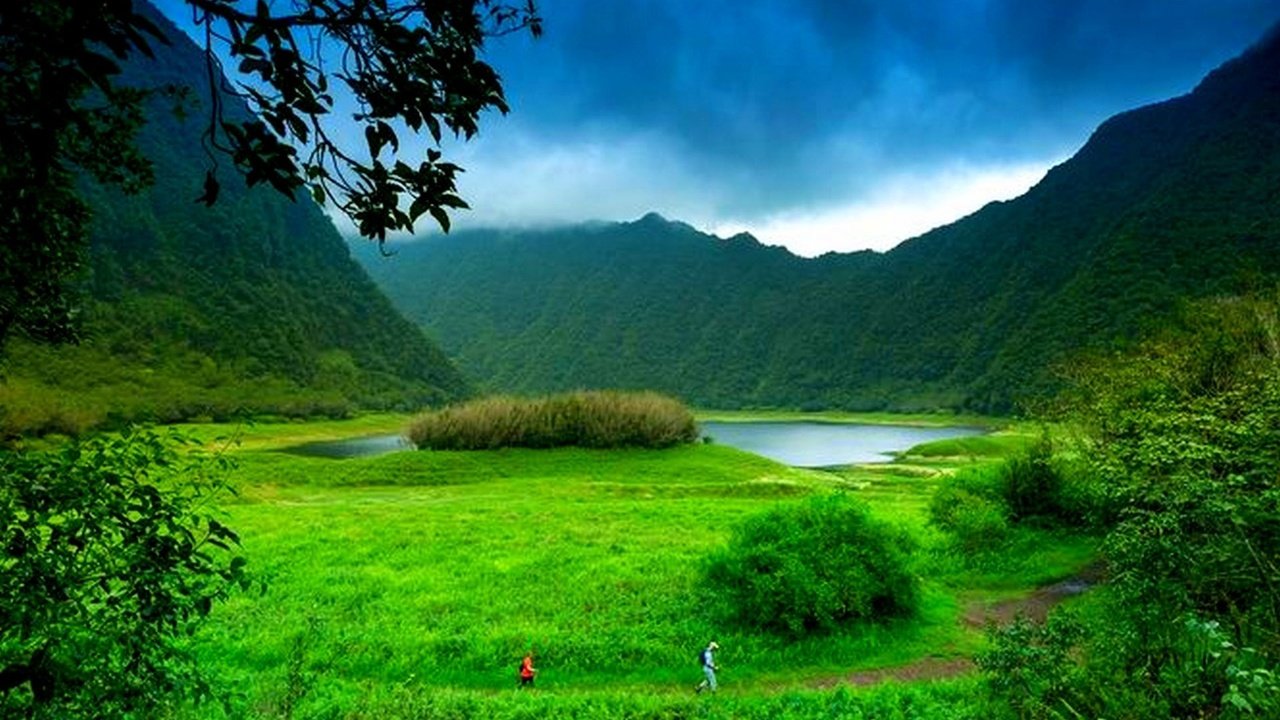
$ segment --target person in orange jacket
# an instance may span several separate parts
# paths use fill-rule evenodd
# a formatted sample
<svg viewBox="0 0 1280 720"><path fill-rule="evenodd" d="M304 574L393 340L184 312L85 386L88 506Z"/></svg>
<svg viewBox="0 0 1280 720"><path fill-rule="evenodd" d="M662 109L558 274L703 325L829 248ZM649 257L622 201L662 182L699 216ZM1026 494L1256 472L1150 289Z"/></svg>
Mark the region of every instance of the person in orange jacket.
<svg viewBox="0 0 1280 720"><path fill-rule="evenodd" d="M523 687L527 686L532 687L534 683L534 679L537 672L533 665L532 652L529 652L523 659L520 665L519 672L519 686Z"/></svg>

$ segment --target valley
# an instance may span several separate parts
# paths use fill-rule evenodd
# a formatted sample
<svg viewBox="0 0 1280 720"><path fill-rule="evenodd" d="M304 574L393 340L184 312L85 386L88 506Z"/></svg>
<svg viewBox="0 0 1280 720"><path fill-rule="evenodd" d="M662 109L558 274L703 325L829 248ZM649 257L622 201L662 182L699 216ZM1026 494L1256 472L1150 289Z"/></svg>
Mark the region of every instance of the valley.
<svg viewBox="0 0 1280 720"><path fill-rule="evenodd" d="M344 460L293 456L279 449L301 436L314 437L305 425L247 427L241 446L230 449L239 498L225 509L267 591L234 597L195 640L195 648L218 675L247 690L251 706L278 704L295 692L298 712L347 714L407 691L485 704L500 718L531 703L513 695L514 663L530 647L538 654L540 691L572 707L584 697L602 696L624 707L647 696L670 708L694 707L686 688L698 675L686 656L709 636L724 646L725 696L758 699L828 683L830 677L911 665L926 659L967 660L981 644L981 626L964 617L976 606L1029 593L1037 587L1071 576L1092 562L1095 541L1082 534L1036 531L1020 532L1009 552L978 571L948 554L945 538L927 523L929 498L940 477L963 465L991 463L1031 442L1035 430L1012 428L989 436L1006 449L996 455L940 458L926 445L891 463L816 471L793 468L717 444L661 450L507 450L476 452L418 451ZM924 607L918 619L849 629L833 636L792 642L723 625L699 581L701 562L742 518L779 502L835 490L866 500L874 513L909 528L923 546L917 570L924 578ZM368 422L319 427L326 438L373 429ZM233 426L193 426L200 437L236 436Z"/></svg>
<svg viewBox="0 0 1280 720"><path fill-rule="evenodd" d="M872 84L800 113L804 83L792 72L838 5L796 3L751 41L708 43L718 53L763 52L749 73L716 62L714 88L647 97L648 82L694 70L705 48L675 58L680 17L631 17L621 3L582 26L626 31L552 46L563 58L499 69L489 65L543 35L538 3L258 2L37 2L3 5L0 15L0 549L0 717L188 720L561 719L1248 720L1280 717L1280 24L1183 93L1114 114L1028 190L889 248L801 257L743 232L718 233L647 209L593 221L583 207L625 207L643 187L692 212L752 212L763 228L802 209L816 222L842 192L901 184L944 144L1017 165L1048 125L1022 126L1001 140L978 126L1019 112L960 91L937 96L891 43L870 67L820 67L823 88L865 71L906 106L862 121L912 129L910 153L862 150L870 135L821 135L823 117L889 100ZM533 66L549 75L617 71L634 104L555 94L557 121L587 107L614 113L538 136L538 122L497 117L547 99L519 84ZM1102 12L1086 6L1044 15L1054 41L1019 55L1105 76L1102 86L1138 81L1111 71L1140 46L1089 63L1065 53L1064 14ZM971 70L1057 123L1069 97L1022 86L1041 66L1001 62ZM925 57L970 55L934 42L970 18L868 6L881 22L928 29ZM475 216L519 219L451 230L472 199L455 158L480 171ZM649 71L614 62L636 37L655 42ZM781 42L786 93L754 85ZM498 139L472 155L458 148L483 126ZM956 120L955 135L917 134L928 118ZM630 112L646 120L632 137L612 137ZM520 690L515 669L527 656L538 672ZM673 159L656 152L688 122ZM648 179L610 186L618 167ZM1011 25L1048 11L1019 4ZM848 16L841 32L882 25ZM798 170L820 158L822 183Z"/></svg>

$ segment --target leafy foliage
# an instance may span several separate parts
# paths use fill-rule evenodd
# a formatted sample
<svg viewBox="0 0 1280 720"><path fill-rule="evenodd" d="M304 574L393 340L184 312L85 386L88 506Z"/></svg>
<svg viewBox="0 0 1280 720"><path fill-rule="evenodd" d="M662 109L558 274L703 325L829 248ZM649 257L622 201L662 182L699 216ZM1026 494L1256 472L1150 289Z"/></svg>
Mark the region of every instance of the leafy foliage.
<svg viewBox="0 0 1280 720"><path fill-rule="evenodd" d="M150 180L149 167L131 143L140 122L141 92L114 86L109 79L118 71L117 61L133 52L146 51L159 32L125 0L99 4L49 2L7 3L0 10L0 67L6 69L0 81L0 112L6 119L0 131L0 246L0 342L13 330L44 339L62 340L74 335L73 304L65 285L79 267L88 211L74 190L74 168L98 180L136 189ZM100 102L76 103L92 91ZM70 42L49 42L49 38L66 39Z"/></svg>
<svg viewBox="0 0 1280 720"><path fill-rule="evenodd" d="M1280 472L1280 303L1274 294L1263 297L1221 299L1188 306L1178 327L1147 341L1133 354L1105 357L1076 368L1074 389L1064 409L1083 431L1083 450L1102 492L1106 512L1095 515L1107 534L1103 546L1110 579L1100 615L1085 636L1082 671L1070 690L1073 710L1086 716L1167 717L1265 717L1280 701L1273 674L1280 665L1280 493L1275 484ZM1007 681L1001 670L991 680L997 684Z"/></svg>
<svg viewBox="0 0 1280 720"><path fill-rule="evenodd" d="M750 518L735 530L728 547L711 557L706 568L706 581L730 617L748 627L766 629L794 636L833 631L846 621L872 621L913 614L918 602L918 582L910 570L911 537L902 530L870 516L866 507L842 494L819 496L797 504L781 505L769 512Z"/></svg>
<svg viewBox="0 0 1280 720"><path fill-rule="evenodd" d="M1145 345L1143 354L1123 360L1110 370L1090 373L1077 401L1090 432L1089 452L1106 484L1108 503L1118 511L1105 551L1115 573L1114 587L1126 604L1145 609L1135 618L1136 646L1146 651L1167 641L1171 620L1186 611L1233 618L1239 644L1250 644L1244 629L1264 630L1267 646L1276 646L1280 621L1280 495L1274 483L1280 471L1280 322L1275 301L1240 299L1210 303L1190 310L1183 330Z"/></svg>
<svg viewBox="0 0 1280 720"><path fill-rule="evenodd" d="M1068 481L1061 462L1054 462L1052 443L1046 431L1039 439L1001 463L964 468L943 480L930 499L930 519L934 525L950 533L960 549L971 555L997 550L1012 525L1031 522L1081 524L1095 501L1088 491L1076 487L1088 481L1075 477Z"/></svg>
<svg viewBox="0 0 1280 720"><path fill-rule="evenodd" d="M214 44L221 45L245 78L237 87L256 119L245 121L227 120L215 100L206 138L232 156L250 185L266 183L288 196L306 184L317 203L331 198L365 236L383 240L389 230L413 230L414 221L427 212L448 232L448 211L468 207L456 193L457 165L443 160L439 145L446 130L469 139L478 131L479 114L488 109L508 110L497 73L479 57L485 37L528 29L536 36L542 29L532 0L517 6L491 0L404 1L400 0L327 0L290 4L281 10L263 2L250 14L231 0L189 0L196 22L206 28L205 59L214 75ZM335 111L333 85L342 88L359 110L353 115L367 146L349 148L332 135L325 118ZM416 134L425 130L434 144L415 166L398 159L402 149L397 126ZM212 205L220 191L214 172L207 173L204 201Z"/></svg>
<svg viewBox="0 0 1280 720"><path fill-rule="evenodd" d="M530 400L501 397L483 398L418 416L409 427L408 436L419 448L445 450L472 450L511 447L545 448L571 446L594 448L644 447L661 448L695 441L699 435L692 413L677 400L654 393L632 393L598 391L572 393Z"/></svg>
<svg viewBox="0 0 1280 720"><path fill-rule="evenodd" d="M429 2L319 0L275 5L262 1L249 13L233 0L187 0L206 43L194 73L164 86L134 86L122 76L124 62L156 55L156 49L178 38L151 6L129 0L90 2L37 1L5 4L0 11L0 108L7 119L0 135L0 228L5 238L0 257L0 343L14 330L47 340L73 337L75 297L68 285L82 264L88 211L76 188L78 173L132 193L151 183L153 156L139 150L133 140L145 117L146 103L158 97L185 98L192 83L203 86L208 119L195 146L207 152L202 179L184 188L178 197L189 198L202 186L198 200L212 207L222 196L213 150L229 155L249 185L265 184L291 198L305 184L319 203L331 198L366 236L382 241L390 229L412 229L414 219L428 212L447 230L449 210L467 207L455 191L457 165L444 161L439 146L445 129L469 139L476 131L480 113L489 107L506 112L499 77L477 54L486 37L527 28L538 35L541 25L531 0L518 7L487 0ZM336 105L330 83L338 84L359 109L354 119L364 125L367 147L357 151L331 139L328 116ZM434 143L414 166L401 159L397 126L414 134L425 129ZM216 58L217 45L240 64L235 69L243 77L232 100Z"/></svg>
<svg viewBox="0 0 1280 720"><path fill-rule="evenodd" d="M74 288L80 297L81 343L52 347L15 338L6 344L0 395L0 431L5 435L48 432L75 433L134 420L168 422L194 418L230 418L250 414L341 416L362 408L416 409L464 395L466 383L438 350L392 308L350 257L328 218L310 201L291 203L266 188L225 187L216 206L207 209L189 202L207 161L201 149L201 122L192 114L176 117L163 99L154 98L143 106L149 122L137 134L136 147L151 159L152 186L132 196L86 181L78 190L93 214L89 263ZM156 14L154 23L173 44L155 47L153 60L137 58L121 65L121 81L137 87L161 87L196 83L205 58L174 26ZM199 85L187 98L188 106L209 107L208 89ZM226 95L223 110L247 116L247 110Z"/></svg>
<svg viewBox="0 0 1280 720"><path fill-rule="evenodd" d="M179 642L234 588L249 586L236 534L221 523L211 503L226 490L224 458L179 448L179 436L131 429L116 437L99 437L70 444L57 453L0 453L0 676L0 707L6 716L35 712L37 717L111 716L156 706L174 693L199 694L204 686Z"/></svg>
<svg viewBox="0 0 1280 720"><path fill-rule="evenodd" d="M1073 683L1078 680L1079 669L1071 654L1083 635L1083 628L1075 616L1061 612L1051 615L1045 624L1037 624L1022 616L1003 628L988 627L990 647L977 656L976 663L990 678L990 688L996 696L1007 701L1019 718L1070 717Z"/></svg>
<svg viewBox="0 0 1280 720"><path fill-rule="evenodd" d="M934 525L951 534L958 547L969 556L998 549L1008 533L1010 521L1008 508L998 495L974 482L977 478L973 471L963 471L956 476L945 480L935 491L930 500L930 519Z"/></svg>

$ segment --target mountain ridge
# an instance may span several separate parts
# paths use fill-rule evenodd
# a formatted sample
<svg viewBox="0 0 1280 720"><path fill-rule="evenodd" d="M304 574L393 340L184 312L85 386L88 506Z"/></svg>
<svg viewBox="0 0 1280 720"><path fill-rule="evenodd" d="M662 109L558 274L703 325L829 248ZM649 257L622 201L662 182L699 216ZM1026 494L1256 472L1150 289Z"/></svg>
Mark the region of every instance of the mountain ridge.
<svg viewBox="0 0 1280 720"><path fill-rule="evenodd" d="M163 94L152 98L136 142L154 166L155 184L136 196L84 181L80 188L93 213L86 267L79 284L86 316L84 343L54 348L18 340L6 347L0 396L0 430L7 432L71 432L132 419L226 418L257 412L284 415L345 414L360 408L413 408L464 396L469 390L458 372L416 326L403 319L354 260L328 217L306 196L294 202L265 187L247 188L227 158L220 158L222 189L217 203L207 208L195 202L214 156L205 153L202 137L210 101L203 52L154 7L139 3L141 10L172 42L153 44L154 61L138 56L123 64L119 84L140 87L186 86L190 89L184 112L174 112L174 99ZM250 111L238 99L225 94L222 100L228 118L247 119Z"/></svg>
<svg viewBox="0 0 1280 720"><path fill-rule="evenodd" d="M1168 319L1186 298L1244 291L1280 278L1276 188L1280 188L1280 80L1275 72L1280 36L1274 27L1257 45L1216 69L1185 95L1118 114L1101 124L1073 157L1053 168L1028 192L916 237L882 254L837 254L804 259L773 247L735 243L696 231L704 248L676 247L670 238L688 231L656 225L649 214L637 222L595 227L611 239L586 248L573 227L511 234L499 252L483 230L401 247L395 267L357 255L402 310L433 332L464 369L496 391L536 392L583 387L654 387L704 405L919 409L942 408L1005 412L1056 387L1055 367L1079 353L1121 346ZM634 278L610 269L632 267Z"/></svg>

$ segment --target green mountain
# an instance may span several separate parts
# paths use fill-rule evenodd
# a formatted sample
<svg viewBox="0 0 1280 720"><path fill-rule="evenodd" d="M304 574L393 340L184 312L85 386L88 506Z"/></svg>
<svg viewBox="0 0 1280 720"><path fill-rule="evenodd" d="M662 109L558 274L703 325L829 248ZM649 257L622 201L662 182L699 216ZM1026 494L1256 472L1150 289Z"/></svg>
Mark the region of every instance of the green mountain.
<svg viewBox="0 0 1280 720"><path fill-rule="evenodd" d="M225 417L244 412L285 414L344 413L356 408L416 407L457 397L466 391L462 377L418 327L401 317L362 270L325 214L305 196L293 203L268 188L246 189L226 158L220 157L222 193L212 209L196 203L210 160L200 138L209 118L210 101L203 53L158 12L149 15L173 41L169 46L156 45L154 62L139 57L124 68L123 83L140 87L187 86L191 92L182 112L175 114L173 98L155 97L138 143L154 164L155 186L135 197L87 183L83 190L94 210L90 255L82 283L86 340L78 346L46 347L17 340L7 346L0 389L0 429L7 431L74 431L105 421L133 418L168 420L203 416ZM224 95L228 115L243 117L249 111L236 99Z"/></svg>
<svg viewBox="0 0 1280 720"><path fill-rule="evenodd" d="M1054 388L1055 366L1082 351L1118 347L1165 320L1187 298L1273 286L1280 276L1280 64L1280 30L1273 30L1255 47L1211 73L1188 95L1118 115L1101 125L1082 149L1019 199L1002 202L880 254L868 252L801 259L744 235L722 240L652 214L632 223L590 225L535 231L478 231L402 244L393 262L364 251L358 257L399 308L437 338L465 372L497 391L536 392L582 387L644 387L670 392L702 405L917 409L944 408L1003 411Z"/></svg>

